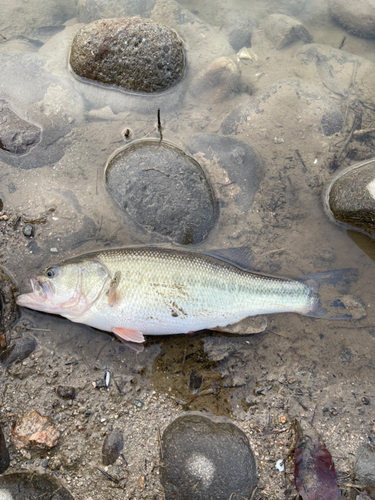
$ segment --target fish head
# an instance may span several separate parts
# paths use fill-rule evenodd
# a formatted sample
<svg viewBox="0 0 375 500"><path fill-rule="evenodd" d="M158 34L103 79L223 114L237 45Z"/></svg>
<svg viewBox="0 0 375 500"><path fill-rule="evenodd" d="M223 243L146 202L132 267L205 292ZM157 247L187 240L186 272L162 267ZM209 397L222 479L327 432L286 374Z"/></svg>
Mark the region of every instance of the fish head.
<svg viewBox="0 0 375 500"><path fill-rule="evenodd" d="M95 301L99 296L108 278L108 272L105 266L95 259L76 260L68 261L61 264L48 267L41 274L29 276L32 292L19 295L16 300L18 306L27 307L36 310L56 314L60 314L71 319L84 313Z"/></svg>

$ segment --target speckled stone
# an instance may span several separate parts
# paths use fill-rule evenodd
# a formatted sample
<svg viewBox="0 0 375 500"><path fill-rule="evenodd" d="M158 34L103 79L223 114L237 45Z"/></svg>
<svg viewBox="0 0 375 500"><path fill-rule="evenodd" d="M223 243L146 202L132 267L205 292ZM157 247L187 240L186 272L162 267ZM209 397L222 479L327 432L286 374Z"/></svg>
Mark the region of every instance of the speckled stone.
<svg viewBox="0 0 375 500"><path fill-rule="evenodd" d="M134 18L106 19L93 22L85 26L78 32L73 40L70 57L70 63L73 70L78 76L94 81L110 85L114 85L127 90L148 93L153 93L170 88L180 80L184 69L184 53L181 41L175 32L168 28L149 20L149 19Z"/></svg>
<svg viewBox="0 0 375 500"><path fill-rule="evenodd" d="M237 427L228 419L223 417L207 416L194 412L189 412L173 421L165 430L162 437L161 474L161 482L164 488L166 500L227 500L231 497L250 498L257 483L256 468L255 460L247 437L244 432Z"/></svg>
<svg viewBox="0 0 375 500"><path fill-rule="evenodd" d="M371 234L375 234L375 162L361 167L355 167L336 179L331 188L329 194L329 206L333 215L338 221L346 223L363 230Z"/></svg>

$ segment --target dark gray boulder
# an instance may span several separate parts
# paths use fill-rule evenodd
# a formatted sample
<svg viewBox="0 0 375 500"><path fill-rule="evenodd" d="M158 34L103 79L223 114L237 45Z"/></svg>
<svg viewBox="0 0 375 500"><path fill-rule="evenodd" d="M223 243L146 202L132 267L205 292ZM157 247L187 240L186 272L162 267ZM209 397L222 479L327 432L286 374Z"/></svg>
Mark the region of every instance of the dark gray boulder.
<svg viewBox="0 0 375 500"><path fill-rule="evenodd" d="M370 234L375 234L375 161L367 165L356 166L346 171L335 180L329 190L328 197L329 207L333 215L338 221L346 223L363 230Z"/></svg>
<svg viewBox="0 0 375 500"><path fill-rule="evenodd" d="M216 217L216 204L213 192L199 164L192 158L179 149L169 144L155 141L143 141L129 146L116 154L109 162L106 172L107 188L116 205L134 221L146 229L163 235L177 243L184 244L198 243L204 239L212 227Z"/></svg>
<svg viewBox="0 0 375 500"><path fill-rule="evenodd" d="M228 184L238 186L239 190L236 196L236 203L244 210L249 210L253 202L255 195L258 190L262 176L262 172L260 168L260 161L257 154L252 147L241 141L235 139L214 134L197 134L190 139L187 145L188 151L193 155L197 153L203 153L204 157L211 162L216 162L226 172L228 179ZM225 191L226 185L221 188Z"/></svg>
<svg viewBox="0 0 375 500"><path fill-rule="evenodd" d="M80 77L131 91L150 93L161 91L174 86L181 78L184 68L184 53L181 41L175 32L168 28L149 20L150 19L128 18L99 20L85 26L76 34L71 47L70 62L73 71Z"/></svg>
<svg viewBox="0 0 375 500"><path fill-rule="evenodd" d="M302 80L298 79L284 79L269 87L260 94L252 97L244 104L232 112L223 122L221 128L223 135L238 134L238 129L249 123L248 130L251 130L251 126L265 126L267 118L272 122L275 111L285 108L284 115L289 112L293 113L293 117L296 115L302 115L305 123L309 123L311 127L318 128L319 132L326 136L330 136L340 131L342 127L343 119L340 111L332 99L324 92L317 87Z"/></svg>
<svg viewBox="0 0 375 500"><path fill-rule="evenodd" d="M195 412L189 412L173 421L165 430L162 437L161 456L161 482L164 488L166 500L227 500L232 497L245 498L250 498L257 483L256 466L254 457L247 436L227 418L203 415Z"/></svg>
<svg viewBox="0 0 375 500"><path fill-rule="evenodd" d="M8 449L6 444L6 440L2 430L0 427L0 474L3 474L8 468L10 464L10 458Z"/></svg>
<svg viewBox="0 0 375 500"><path fill-rule="evenodd" d="M4 368L8 368L11 364L20 362L27 358L36 348L37 344L34 338L30 337L24 337L17 340L8 348L0 354L0 365Z"/></svg>
<svg viewBox="0 0 375 500"><path fill-rule="evenodd" d="M358 477L362 484L368 486L375 487L375 447L369 444L365 444L358 447L356 451L355 471Z"/></svg>
<svg viewBox="0 0 375 500"><path fill-rule="evenodd" d="M8 104L4 99L0 99L0 148L10 153L17 154L25 154L40 141L41 135L41 129L35 125L21 119L15 112L11 110Z"/></svg>
<svg viewBox="0 0 375 500"><path fill-rule="evenodd" d="M239 13L231 12L223 18L222 30L226 35L231 46L237 51L244 47L251 47L251 39L252 33L257 24L252 20Z"/></svg>
<svg viewBox="0 0 375 500"><path fill-rule="evenodd" d="M0 477L0 490L2 494L5 489L8 494L3 498L10 499L34 500L37 498L50 498L54 500L74 500L74 498L65 487L61 484L60 480L47 474L39 474L34 471L31 473L19 473L7 474Z"/></svg>

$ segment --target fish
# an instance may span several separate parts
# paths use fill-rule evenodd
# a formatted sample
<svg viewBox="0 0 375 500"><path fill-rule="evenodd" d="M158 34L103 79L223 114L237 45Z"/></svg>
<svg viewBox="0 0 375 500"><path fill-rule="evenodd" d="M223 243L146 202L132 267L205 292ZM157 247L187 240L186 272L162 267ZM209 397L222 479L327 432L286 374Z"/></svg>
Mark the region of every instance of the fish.
<svg viewBox="0 0 375 500"><path fill-rule="evenodd" d="M330 271L296 279L275 277L252 272L226 260L207 254L181 250L139 247L100 251L73 258L47 268L41 274L29 276L32 292L19 295L16 300L18 305L40 311L60 315L74 322L85 324L100 330L114 333L121 340L141 344L147 335L164 335L193 333L197 331L222 327L236 323L249 316L264 314L292 312L312 316L351 319L350 306L359 310L358 299L346 307L345 300L334 299L330 304L335 313L323 308L319 292L323 283L330 286L346 276L345 270Z"/></svg>

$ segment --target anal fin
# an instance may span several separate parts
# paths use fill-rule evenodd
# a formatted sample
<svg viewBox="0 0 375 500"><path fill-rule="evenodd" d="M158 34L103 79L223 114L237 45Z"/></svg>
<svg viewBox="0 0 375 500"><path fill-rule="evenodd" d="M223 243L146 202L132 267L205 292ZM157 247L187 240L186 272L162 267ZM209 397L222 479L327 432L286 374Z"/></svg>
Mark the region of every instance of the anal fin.
<svg viewBox="0 0 375 500"><path fill-rule="evenodd" d="M136 343L141 343L145 341L145 339L143 335L143 333L138 330L133 329L129 329L121 327L115 327L111 329L113 333L122 340L124 340Z"/></svg>

